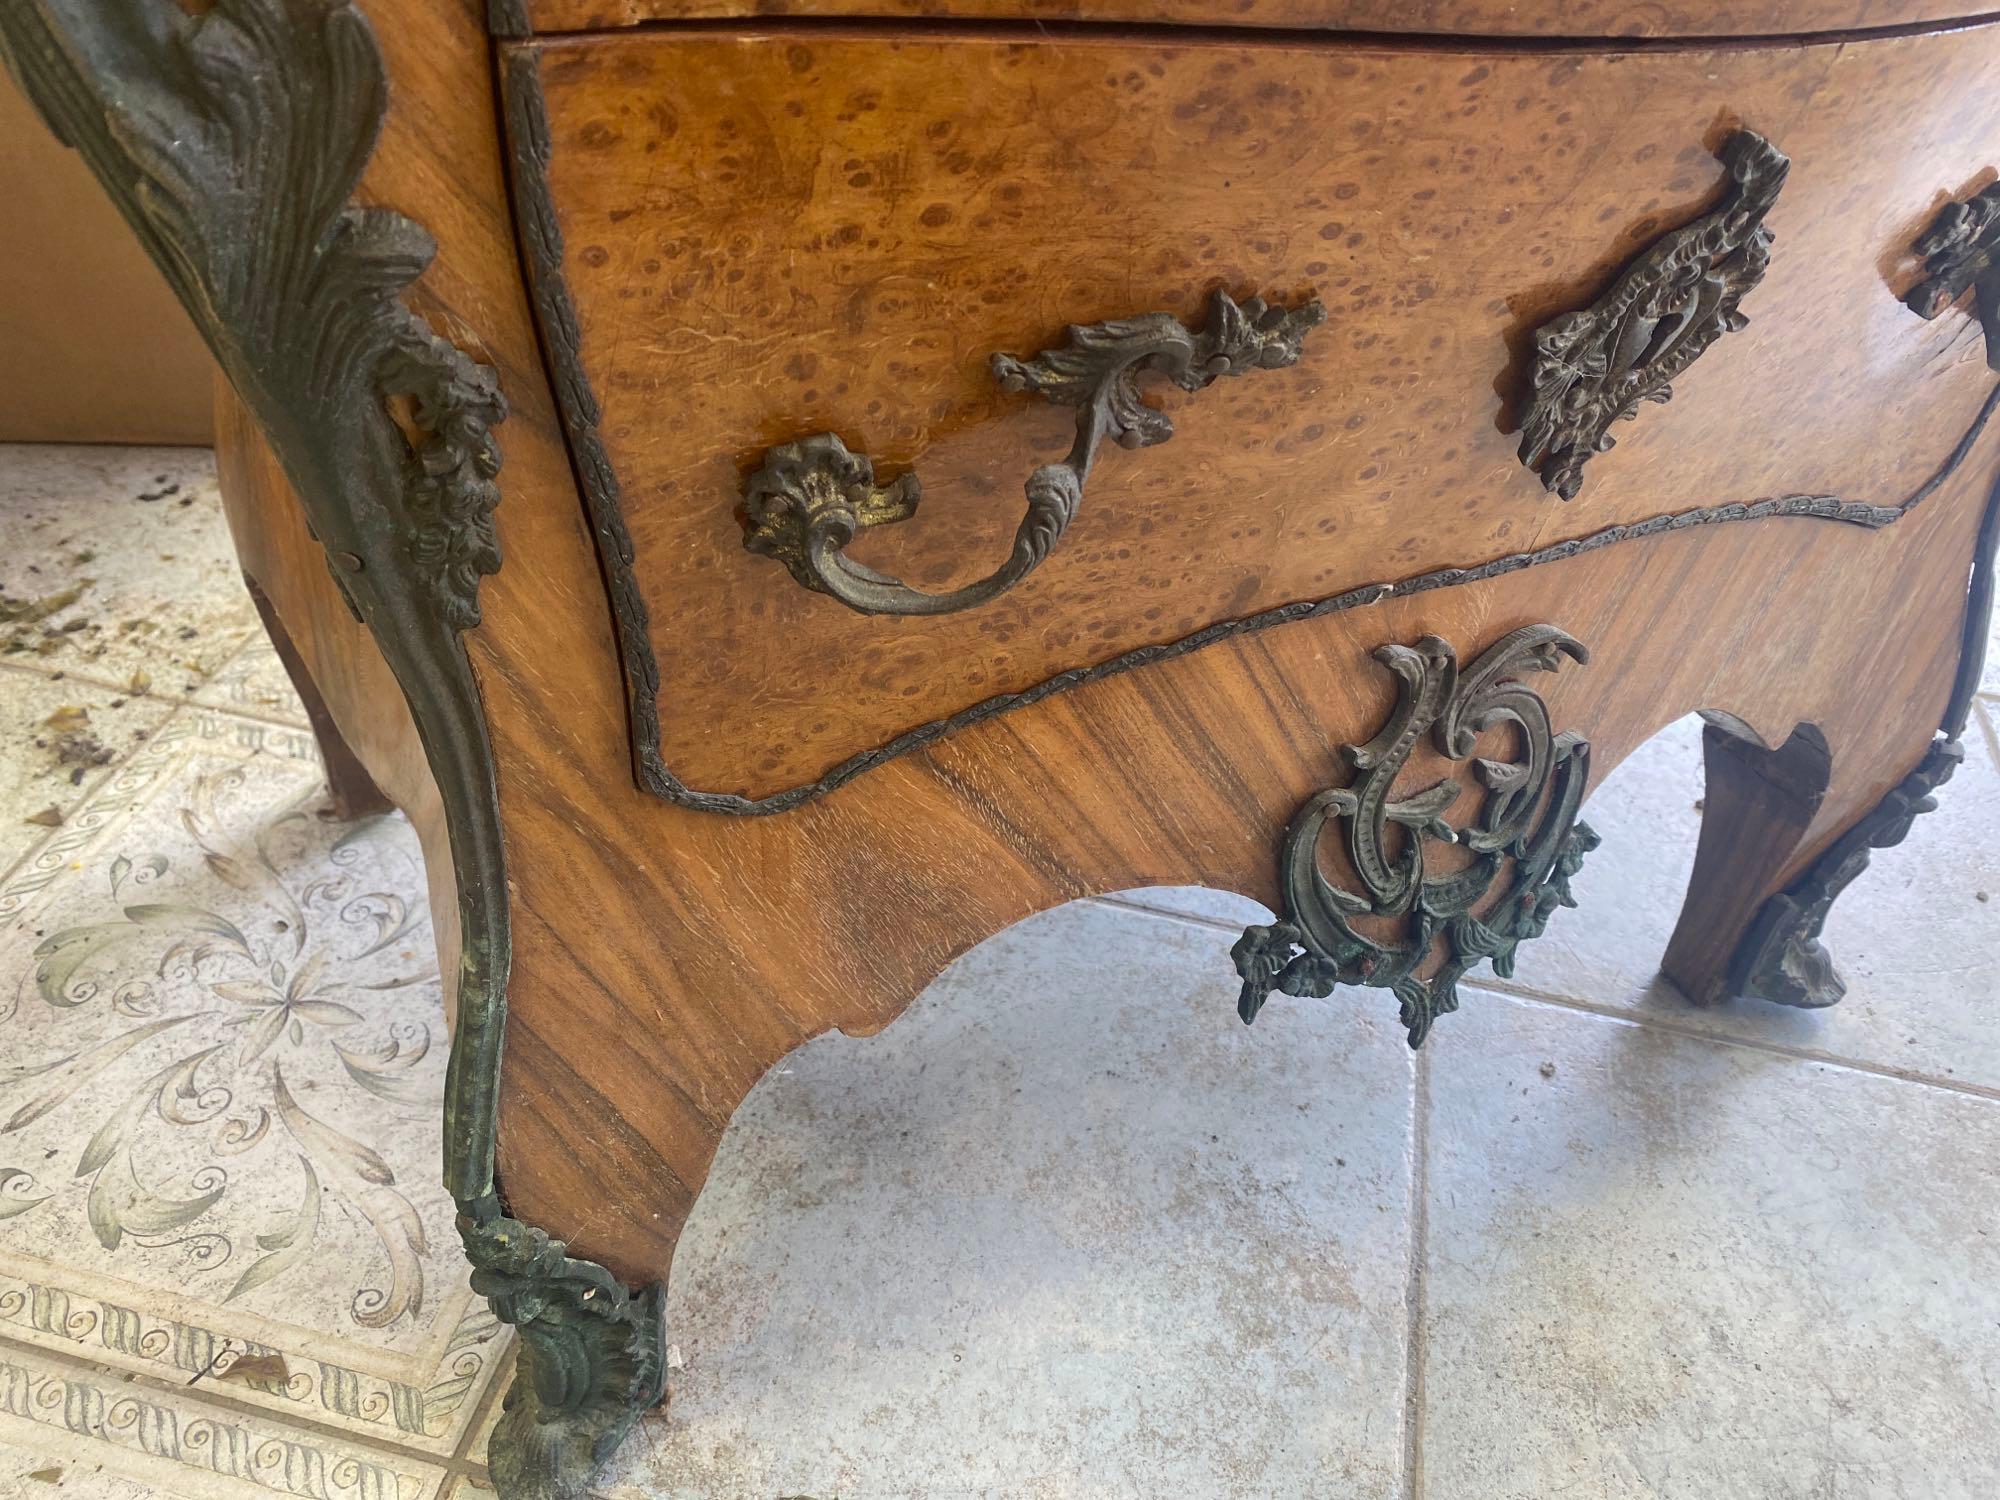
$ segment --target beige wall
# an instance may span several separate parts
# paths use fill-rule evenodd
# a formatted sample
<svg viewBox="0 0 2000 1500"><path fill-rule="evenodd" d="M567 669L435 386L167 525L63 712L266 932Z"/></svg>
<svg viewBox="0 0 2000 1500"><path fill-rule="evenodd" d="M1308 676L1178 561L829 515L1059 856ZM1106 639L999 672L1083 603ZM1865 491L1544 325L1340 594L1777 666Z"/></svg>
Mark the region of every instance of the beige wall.
<svg viewBox="0 0 2000 1500"><path fill-rule="evenodd" d="M0 441L130 442L207 444L211 439L211 359L176 300L79 159L58 144L4 71L0 71L0 297Z"/></svg>

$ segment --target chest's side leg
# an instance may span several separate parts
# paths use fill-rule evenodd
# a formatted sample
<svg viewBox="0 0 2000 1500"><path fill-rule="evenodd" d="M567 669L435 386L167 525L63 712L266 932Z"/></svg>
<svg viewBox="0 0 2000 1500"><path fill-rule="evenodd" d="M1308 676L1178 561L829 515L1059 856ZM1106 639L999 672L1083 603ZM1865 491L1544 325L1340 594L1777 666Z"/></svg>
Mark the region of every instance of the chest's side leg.
<svg viewBox="0 0 2000 1500"><path fill-rule="evenodd" d="M1662 971L1698 1004L1725 1000L1729 965L1751 919L1812 825L1827 793L1832 754L1818 728L1804 724L1777 750L1769 749L1739 724L1717 715L1703 731L1705 785L1700 840L1684 906L1662 962Z"/></svg>
<svg viewBox="0 0 2000 1500"><path fill-rule="evenodd" d="M1706 786L1700 842L1686 900L1663 961L1662 971L1699 1005L1746 997L1806 1008L1828 1007L1843 998L1847 988L1820 936L1833 906L1869 865L1873 851L1901 843L1964 758L1962 744L1983 670L1995 588L1996 543L2000 543L2000 489L1996 489L1980 524L1949 697L1935 733L1925 743L1920 720L1904 723L1894 761L1874 757L1888 772L1859 775L1809 722L1773 751L1728 715L1712 715L1704 736ZM1893 702L1882 705L1885 716L1897 716ZM1868 690L1856 681L1848 693Z"/></svg>

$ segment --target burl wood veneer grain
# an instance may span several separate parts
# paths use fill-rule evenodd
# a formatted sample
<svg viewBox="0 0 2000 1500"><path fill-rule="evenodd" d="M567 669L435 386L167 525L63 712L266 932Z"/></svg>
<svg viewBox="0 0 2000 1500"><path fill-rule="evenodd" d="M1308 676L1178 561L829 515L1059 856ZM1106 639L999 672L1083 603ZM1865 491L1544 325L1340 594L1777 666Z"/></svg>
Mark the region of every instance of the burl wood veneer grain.
<svg viewBox="0 0 2000 1500"><path fill-rule="evenodd" d="M971 704L1273 606L1494 558L1671 511L1801 492L1894 505L1948 454L1984 397L1989 377L1962 322L1924 323L1896 300L1914 268L1900 253L1938 204L1988 165L1971 142L2000 139L1994 29L1856 44L1585 55L1143 40L662 33L534 44L550 124L549 177L601 440L620 487L661 685L660 749L667 767L693 789L768 798ZM1064 325L1163 309L1197 324L1212 287L1297 300L1315 289L1330 309L1297 365L1162 397L1179 430L1165 447L1103 457L1068 533L1038 570L994 604L937 619L871 619L806 589L741 545L740 482L768 446L831 430L890 477L914 465L926 493L915 519L864 534L852 555L934 591L980 577L1007 554L1029 472L1067 446L1068 413L995 389L986 356L1060 344ZM1710 150L1733 123L1760 130L1795 161L1769 222L1778 238L1767 279L1744 300L1752 326L1721 341L1591 463L1581 498L1561 505L1516 461L1512 420L1526 332L1555 312L1586 303L1630 255L1712 203L1722 173Z"/></svg>
<svg viewBox="0 0 2000 1500"><path fill-rule="evenodd" d="M1943 23L1984 13L1975 0L525 0L525 15L537 31L584 30L699 18L800 16L914 18L945 17L992 21L1097 22L1214 27L1305 28L1387 33L1535 38L1640 38L1769 36Z"/></svg>
<svg viewBox="0 0 2000 1500"><path fill-rule="evenodd" d="M565 459L513 259L477 17L422 6L404 17L376 9L395 102L365 196L422 216L442 245L424 283L426 312L498 366L515 410L498 435L507 457L497 521L507 564L482 589L483 624L466 638L490 722L509 869L514 954L499 1133L502 1188L513 1210L636 1283L659 1278L730 1113L761 1072L791 1046L833 1025L864 1032L887 1023L952 956L1029 911L1075 895L1147 882L1198 881L1272 899L1278 837L1300 801L1341 774L1337 745L1373 733L1392 695L1369 650L1435 630L1468 657L1519 623L1549 620L1590 644L1594 660L1543 683L1556 724L1589 734L1598 777L1661 725L1697 706L1731 712L1775 744L1803 719L1819 723L1832 750L1831 782L1808 833L1770 880L1781 883L1918 761L1937 721L1959 652L1966 570L2000 440L1989 433L1954 479L1912 516L1881 534L1810 521L1758 521L1661 536L1495 580L1266 632L1052 699L895 762L798 812L758 820L682 810L638 791L629 772L623 688L599 566ZM323 561L294 537L255 569L290 622L335 598ZM328 700L368 690L334 670ZM1372 992L1325 1003L1389 1004ZM1430 1045L1454 1045L1448 1018ZM1884 228L1879 254L1904 243Z"/></svg>

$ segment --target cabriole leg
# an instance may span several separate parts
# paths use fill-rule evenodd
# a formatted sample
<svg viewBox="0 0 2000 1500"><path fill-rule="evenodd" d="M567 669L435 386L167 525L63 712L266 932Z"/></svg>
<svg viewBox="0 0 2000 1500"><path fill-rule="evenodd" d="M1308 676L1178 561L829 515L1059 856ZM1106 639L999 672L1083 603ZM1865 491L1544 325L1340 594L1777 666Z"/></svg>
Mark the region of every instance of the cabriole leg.
<svg viewBox="0 0 2000 1500"><path fill-rule="evenodd" d="M389 812L393 805L342 734L304 660L267 594L247 572L243 578L267 635L305 709L320 752L335 817L345 821Z"/></svg>
<svg viewBox="0 0 2000 1500"><path fill-rule="evenodd" d="M1843 833L1793 883L1763 904L1736 950L1725 977L1725 988L1731 996L1753 997L1793 1006L1824 1007L1838 1002L1847 990L1819 936L1835 900L1867 867L1874 850L1900 844L1919 814L1936 809L1935 793L1963 760L1964 750L1957 738L1941 737L1933 741L1920 763L1878 804Z"/></svg>
<svg viewBox="0 0 2000 1500"><path fill-rule="evenodd" d="M1964 758L1957 735L1941 732L1922 753L1918 763L1880 799L1829 812L1846 820L1815 857L1781 886L1778 882L1825 804L1833 758L1817 729L1805 724L1778 750L1768 750L1723 716L1712 716L1704 738L1707 781L1701 837L1687 896L1661 968L1697 1005L1749 997L1808 1009L1834 1005L1847 990L1819 936L1836 899L1867 867L1874 850L1902 842L1919 814L1936 808L1935 793Z"/></svg>
<svg viewBox="0 0 2000 1500"><path fill-rule="evenodd" d="M1777 750L1767 748L1737 721L1722 715L1709 715L1704 732L1705 789L1700 837L1684 905L1662 962L1662 970L1695 1004L1710 1005L1730 998L1730 967L1745 933L1820 810L1830 780L1831 756L1823 735L1812 725L1801 725Z"/></svg>

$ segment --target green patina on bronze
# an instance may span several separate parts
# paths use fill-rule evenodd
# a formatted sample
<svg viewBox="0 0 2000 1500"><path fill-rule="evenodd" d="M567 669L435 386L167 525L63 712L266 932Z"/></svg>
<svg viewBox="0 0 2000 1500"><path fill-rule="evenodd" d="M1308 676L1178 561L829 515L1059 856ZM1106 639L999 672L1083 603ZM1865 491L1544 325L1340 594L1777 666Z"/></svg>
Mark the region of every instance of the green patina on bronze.
<svg viewBox="0 0 2000 1500"><path fill-rule="evenodd" d="M1283 920L1249 927L1231 952L1243 983L1238 1012L1247 1025L1274 991L1321 999L1343 984L1391 989L1412 1047L1421 1046L1437 1016L1456 1010L1459 979L1483 958L1509 976L1518 943L1540 935L1557 906L1575 906L1568 882L1599 838L1577 815L1588 784L1589 745L1575 732L1554 733L1545 704L1521 678L1529 671L1555 672L1564 656L1584 662L1586 648L1553 625L1532 625L1510 632L1461 672L1451 644L1435 636L1379 648L1373 656L1399 680L1399 701L1382 729L1365 744L1343 747L1354 776L1349 784L1320 792L1305 805L1288 831L1282 854ZM1426 735L1450 761L1470 760L1486 794L1475 820L1456 826L1443 816L1463 791L1451 778L1399 797L1393 785ZM1329 881L1320 868L1320 843L1327 824L1337 819L1348 858L1365 894L1356 894ZM1479 736L1506 727L1519 741L1517 760L1472 758ZM1431 846L1454 846L1468 856L1454 868L1431 873ZM1401 927L1401 938L1382 935L1383 924ZM1423 972L1441 946L1442 956L1432 973Z"/></svg>
<svg viewBox="0 0 2000 1500"><path fill-rule="evenodd" d="M2000 183L1994 183L1966 199L1944 203L1912 247L1924 259L1926 274L1902 299L1911 310L1929 321L1959 303L1969 289L1973 294L1973 308L1983 330L1988 367L2000 372L2000 197Z"/></svg>
<svg viewBox="0 0 2000 1500"><path fill-rule="evenodd" d="M507 1414L491 1443L493 1473L507 1499L582 1495L592 1472L664 1388L660 1292L630 1293L606 1272L505 1214L494 1179L497 1090L511 944L492 751L461 632L479 623L478 584L501 565L493 521L500 456L490 433L507 411L493 372L436 335L401 299L435 256L431 235L403 214L349 204L377 141L388 100L383 64L369 23L348 0L222 0L196 17L165 0L12 0L0 10L0 53L51 127L86 160L172 286L277 453L351 610L370 630L405 692L443 801L457 879L462 939L458 1016L445 1102L445 1170L477 1288L522 1335L522 1356Z"/></svg>
<svg viewBox="0 0 2000 1500"><path fill-rule="evenodd" d="M1767 271L1773 238L1764 221L1786 181L1790 160L1754 131L1737 130L1728 137L1719 153L1729 172L1729 183L1718 205L1691 223L1662 236L1628 264L1606 292L1587 307L1562 314L1536 328L1529 379L1530 399L1520 427L1519 459L1565 502L1578 495L1588 459L1615 446L1610 427L1635 418L1642 402L1664 403L1672 397L1671 383L1723 335L1748 326L1739 304Z"/></svg>

